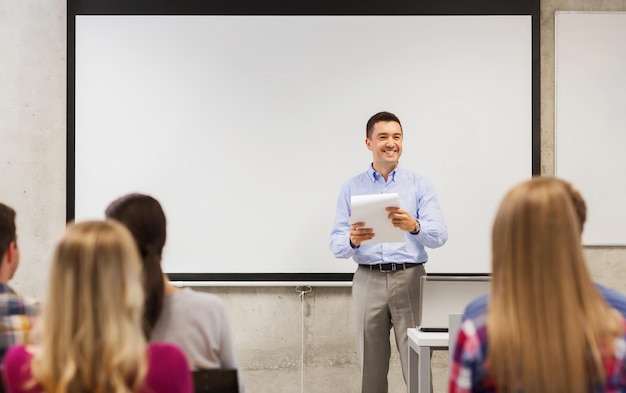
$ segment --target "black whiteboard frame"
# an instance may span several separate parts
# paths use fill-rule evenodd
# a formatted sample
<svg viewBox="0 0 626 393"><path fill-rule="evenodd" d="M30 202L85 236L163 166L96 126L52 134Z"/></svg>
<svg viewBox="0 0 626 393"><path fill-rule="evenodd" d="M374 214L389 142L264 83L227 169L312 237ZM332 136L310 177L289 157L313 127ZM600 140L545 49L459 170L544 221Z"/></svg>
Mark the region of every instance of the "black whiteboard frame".
<svg viewBox="0 0 626 393"><path fill-rule="evenodd" d="M510 1L494 0L435 0L410 2L395 0L383 2L371 0L355 1L342 1L320 0L314 2L251 0L239 1L223 0L67 0L67 110L66 191L66 221L72 221L75 215L75 20L77 15L530 15L532 21L532 175L540 175L540 0L514 0ZM172 281L209 281L232 282L269 281L276 282L343 282L352 280L353 273L168 273Z"/></svg>

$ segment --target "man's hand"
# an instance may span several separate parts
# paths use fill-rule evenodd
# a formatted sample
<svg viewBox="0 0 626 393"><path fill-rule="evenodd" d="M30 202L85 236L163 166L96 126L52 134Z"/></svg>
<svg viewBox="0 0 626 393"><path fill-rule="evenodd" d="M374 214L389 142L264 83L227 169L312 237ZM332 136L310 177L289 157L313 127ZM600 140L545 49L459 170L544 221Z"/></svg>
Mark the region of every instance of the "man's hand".
<svg viewBox="0 0 626 393"><path fill-rule="evenodd" d="M419 231L419 226L418 221L407 212L397 207L388 207L385 209L389 212L388 217L391 221L393 226L398 228L404 231L411 232L415 232Z"/></svg>
<svg viewBox="0 0 626 393"><path fill-rule="evenodd" d="M350 227L350 242L353 247L359 246L363 241L372 239L375 235L372 228L365 228L365 222L357 222Z"/></svg>

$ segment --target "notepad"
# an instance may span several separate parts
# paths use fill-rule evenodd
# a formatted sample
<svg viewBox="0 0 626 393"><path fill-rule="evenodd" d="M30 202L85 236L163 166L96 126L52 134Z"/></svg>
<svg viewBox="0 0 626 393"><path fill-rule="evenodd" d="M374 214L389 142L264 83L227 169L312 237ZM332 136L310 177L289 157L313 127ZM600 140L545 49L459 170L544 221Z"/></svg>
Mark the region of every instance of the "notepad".
<svg viewBox="0 0 626 393"><path fill-rule="evenodd" d="M397 193L390 193L386 194L376 194L353 196L351 198L351 216L348 223L352 224L359 222L365 222L365 227L374 229L375 238L361 242L361 244L381 243L392 242L405 242L405 232L398 228L394 227L389 218L388 219L389 212L385 210L388 207L400 207L399 197Z"/></svg>

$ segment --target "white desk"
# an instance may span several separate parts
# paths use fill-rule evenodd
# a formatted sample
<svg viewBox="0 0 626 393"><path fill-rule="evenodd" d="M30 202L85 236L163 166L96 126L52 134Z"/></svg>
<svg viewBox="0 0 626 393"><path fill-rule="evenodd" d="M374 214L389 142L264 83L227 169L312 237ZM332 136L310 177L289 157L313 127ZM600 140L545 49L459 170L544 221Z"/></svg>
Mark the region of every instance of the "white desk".
<svg viewBox="0 0 626 393"><path fill-rule="evenodd" d="M408 393L430 393L431 377L431 351L438 349L448 349L449 343L449 332L423 332L416 328L409 328L407 329L409 349L409 369L407 385L408 389ZM416 374L418 378L415 378Z"/></svg>

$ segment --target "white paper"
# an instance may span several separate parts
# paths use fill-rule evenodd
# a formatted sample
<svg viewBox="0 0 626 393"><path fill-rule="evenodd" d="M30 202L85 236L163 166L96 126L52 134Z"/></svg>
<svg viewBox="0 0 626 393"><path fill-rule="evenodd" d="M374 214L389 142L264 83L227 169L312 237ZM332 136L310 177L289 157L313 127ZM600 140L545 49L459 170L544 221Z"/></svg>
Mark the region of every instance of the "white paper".
<svg viewBox="0 0 626 393"><path fill-rule="evenodd" d="M373 239L364 241L360 244L382 243L391 242L405 242L405 234L401 229L394 227L391 221L388 217L389 212L384 209L388 207L400 207L400 201L397 193L388 193L386 194L378 194L354 196L351 197L351 216L348 223L352 224L359 222L365 222L365 227L373 229L375 235Z"/></svg>

